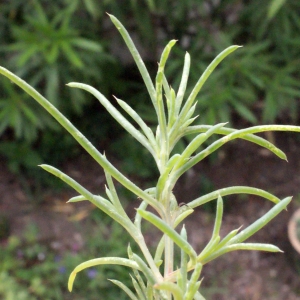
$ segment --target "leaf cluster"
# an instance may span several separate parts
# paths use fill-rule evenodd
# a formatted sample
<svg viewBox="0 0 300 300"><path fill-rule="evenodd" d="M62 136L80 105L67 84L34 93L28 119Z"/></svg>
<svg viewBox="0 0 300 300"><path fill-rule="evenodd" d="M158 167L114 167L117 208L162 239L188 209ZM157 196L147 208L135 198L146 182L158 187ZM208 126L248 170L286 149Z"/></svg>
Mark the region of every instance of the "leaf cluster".
<svg viewBox="0 0 300 300"><path fill-rule="evenodd" d="M146 1L134 1L135 5L133 11L134 18L140 38L145 46L143 50L155 54L157 61L164 44L175 36L180 46L174 49L173 55L166 71L172 78L173 87L177 88L179 84L178 76L174 75L180 73L181 67L181 58L187 50L197 63L192 67L190 75L190 82L194 83L210 61L223 49L233 44L247 45L247 50L242 50L237 53L237 59L228 58L215 72L214 77L210 79L202 90L197 112L202 112L202 122L209 124L226 121L233 122L236 115L245 120L250 124L273 122L279 118L294 122L297 120L299 89L298 76L299 78L298 35L300 20L298 13L299 7L299 1L258 1L223 1L217 2L189 0L178 3L171 0L151 1L151 5ZM130 4L125 11L118 12L111 10L122 20L126 20L125 15L131 12ZM188 90L194 87L189 85ZM150 15L146 8L150 10Z"/></svg>
<svg viewBox="0 0 300 300"><path fill-rule="evenodd" d="M242 49L236 53L235 59L230 57L214 71L214 76L210 78L201 90L201 97L197 96L198 105L195 112L201 116L193 124L227 122L233 126L237 116L250 124L259 124L284 119L289 122L297 120L299 109L299 82L298 35L300 19L297 13L299 9L299 2L295 0L291 1L271 0L263 3L259 0L250 1L234 0L217 2L192 0L183 1L165 0L161 1L151 0L123 0L121 5L115 0L98 1L94 0L74 0L52 1L40 0L28 1L14 0L0 3L1 14L0 18L1 64L5 66L23 78L40 91L56 106L69 117L76 115L86 120L93 118L87 117L83 108L90 104L90 97L80 89L64 89L63 83L76 79L100 87L105 95L112 89L117 93L125 94L127 101L133 108L138 110L147 124L155 126L155 116L149 108L148 97L136 79L130 85L126 70L125 78L120 77L121 69L115 61L122 61L122 67L128 67L130 61L112 28L104 17L106 11L113 13L123 22L130 23L130 28L139 44L143 59L151 65L150 74L154 74L161 50L168 41L176 37L178 46L172 52L172 58L166 67L166 75L171 79L174 91L179 87L183 56L187 50L195 61L189 75L189 83L186 88L189 93L198 79L198 74L203 72L211 60L224 49L233 44L247 45L247 50ZM59 127L33 103L28 105L25 96L21 95L13 86L3 83L1 87L0 106L0 134L9 133L9 137L25 144L24 146L34 148L37 140L43 139L43 135L38 134L47 130L53 132L53 143L48 145L55 152L55 137ZM149 176L154 174L149 163L145 163L142 174ZM101 136L91 120L88 126L93 130L92 136ZM137 150L133 147L129 147L132 157L136 156ZM3 153L10 162L9 149ZM42 156L42 149L35 149L37 155ZM108 48L113 49L113 54L108 54ZM24 161L20 165L28 167ZM36 115L44 116L37 120ZM137 95L140 100L136 103Z"/></svg>
<svg viewBox="0 0 300 300"><path fill-rule="evenodd" d="M84 90L93 95L114 119L136 140L150 153L159 172L159 177L155 186L143 190L110 163L105 155L99 152L90 142L64 115L30 85L6 69L1 67L0 72L30 95L56 119L93 158L104 170L106 178L105 197L92 193L68 175L50 165L42 164L42 168L65 182L79 194L68 202L89 201L122 226L132 238L141 251L142 255L133 252L129 245L128 250L128 258L120 257L102 257L93 259L80 264L71 273L68 285L70 292L78 272L93 266L117 264L132 269L132 283L135 293L119 280L111 280L118 286L133 300L142 299L205 299L201 293L201 274L202 266L226 253L237 250L256 250L274 252L280 252L279 248L273 245L257 243L249 243L245 242L289 205L292 197L287 197L282 200L264 190L245 186L235 186L221 189L195 199L185 206L178 205L183 202L172 193L179 178L192 167L216 151L228 142L237 139L244 139L267 149L280 158L286 160L285 154L273 144L254 134L267 131L291 131L300 132L300 127L285 125L259 125L240 130L226 127L227 123L218 123L214 125L194 125L197 96L211 74L226 57L239 48L239 46L229 46L213 59L199 78L191 91L186 90L191 62L190 55L186 52L179 87L174 91L165 74L165 67L172 49L177 42L173 39L165 46L158 64L156 78L152 79L135 45L123 25L116 17L108 15L124 40L133 58L142 77L157 119L157 126L154 132L134 109L124 101L117 98L116 100L120 108L116 108L105 96L92 86L86 84L73 82L69 83L69 87ZM221 238L220 233L223 214L223 196L237 193L261 196L275 204L269 211L245 229L237 228ZM179 234L176 229L196 208L212 200L218 200L214 227L210 241L199 253L189 242L184 224ZM136 196L141 202L134 219L130 218L124 208L115 186L114 179ZM161 239L157 246L155 253L151 253L143 235L142 222L147 221L161 232ZM177 143L188 134L194 136L182 152L173 152ZM174 248L181 250L180 266L174 265ZM212 135L217 137L211 142ZM125 116L122 110L130 117ZM200 151L196 152L201 147Z"/></svg>

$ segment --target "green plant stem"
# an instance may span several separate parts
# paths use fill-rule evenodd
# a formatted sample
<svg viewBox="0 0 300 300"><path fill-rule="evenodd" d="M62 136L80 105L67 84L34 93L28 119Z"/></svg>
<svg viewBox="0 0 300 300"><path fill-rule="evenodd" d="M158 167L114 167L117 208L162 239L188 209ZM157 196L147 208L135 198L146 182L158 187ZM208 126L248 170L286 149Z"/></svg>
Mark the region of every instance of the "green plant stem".
<svg viewBox="0 0 300 300"><path fill-rule="evenodd" d="M33 88L20 78L1 66L0 69L0 73L2 74L16 84L31 96L53 116L74 138L100 165L118 181L125 187L139 197L143 199L153 207L160 213L162 213L163 209L162 205L156 201L133 183L112 165L82 134L75 126L48 101L39 93Z"/></svg>
<svg viewBox="0 0 300 300"><path fill-rule="evenodd" d="M136 242L139 246L143 254L156 278L157 282L162 282L162 276L159 271L153 259L145 242L144 237L141 232L130 220L126 214L126 216L122 216L118 213L113 205L107 200L99 196L95 196L79 184L74 180L59 170L51 166L45 165L41 165L41 167L50 173L58 177L69 185L73 188L79 193L86 198L92 203L103 211L113 219L122 225L132 237Z"/></svg>
<svg viewBox="0 0 300 300"><path fill-rule="evenodd" d="M183 294L180 288L176 284L169 282L163 282L159 284L156 284L154 287L155 289L164 290L169 292L169 297L168 299L172 300L172 296L171 293L173 294L174 300L182 300L183 298Z"/></svg>
<svg viewBox="0 0 300 300"><path fill-rule="evenodd" d="M165 278L168 274L173 272L173 266L174 248L174 243L172 239L167 235L164 236L165 245L164 258L165 256L164 265L165 266L164 273ZM166 220L166 224L172 228L173 228L172 220L170 215L168 215L168 219Z"/></svg>
<svg viewBox="0 0 300 300"><path fill-rule="evenodd" d="M152 213L138 209L138 213L145 219L151 223L158 228L172 239L174 243L175 243L184 251L189 255L192 261L195 261L195 258L197 255L195 251L191 245L184 239L171 227L164 221Z"/></svg>

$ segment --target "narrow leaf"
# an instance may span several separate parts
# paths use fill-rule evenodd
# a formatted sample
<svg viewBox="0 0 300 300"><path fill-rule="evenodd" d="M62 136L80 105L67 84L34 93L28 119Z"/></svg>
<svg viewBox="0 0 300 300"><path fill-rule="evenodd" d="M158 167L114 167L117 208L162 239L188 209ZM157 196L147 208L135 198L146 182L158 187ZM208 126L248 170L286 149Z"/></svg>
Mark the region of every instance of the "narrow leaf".
<svg viewBox="0 0 300 300"><path fill-rule="evenodd" d="M292 199L292 197L288 197L282 200L272 208L265 214L264 215L238 234L233 238L231 239L230 244L233 244L240 243L246 240L263 227L268 223L282 211L285 209Z"/></svg>
<svg viewBox="0 0 300 300"><path fill-rule="evenodd" d="M186 89L188 79L189 75L190 65L190 57L189 53L186 53L185 56L184 60L184 64L182 76L177 95L175 103L175 116L178 116L181 106Z"/></svg>
<svg viewBox="0 0 300 300"><path fill-rule="evenodd" d="M134 119L141 128L151 144L152 148L155 149L156 149L156 144L154 135L152 131L146 124L138 114L125 102L115 97L120 106Z"/></svg>
<svg viewBox="0 0 300 300"><path fill-rule="evenodd" d="M109 189L109 191L111 195L111 200L114 206L118 213L119 213L123 216L126 216L127 218L127 215L121 203L118 195L114 184L112 178L110 174L104 170L105 175L106 179Z"/></svg>
<svg viewBox="0 0 300 300"><path fill-rule="evenodd" d="M78 272L79 272L87 268L88 268L100 265L121 265L125 266L139 270L140 269L137 263L134 261L128 259L116 257L105 257L101 258L98 258L90 260L80 264L74 269L70 275L68 283L68 288L70 292L72 291L73 283Z"/></svg>
<svg viewBox="0 0 300 300"><path fill-rule="evenodd" d="M175 107L176 95L174 90L172 89L171 88L170 105L170 106L168 110L168 130L172 127L176 120Z"/></svg>
<svg viewBox="0 0 300 300"><path fill-rule="evenodd" d="M202 268L202 264L198 262L197 264L196 262L195 268L193 272L190 280L188 284L186 293L185 294L183 299L186 300L192 300L195 294L199 288L201 283L201 282L196 281L199 279L201 272Z"/></svg>
<svg viewBox="0 0 300 300"><path fill-rule="evenodd" d="M168 147L168 136L167 130L166 117L163 100L162 89L164 74L164 68L170 52L172 48L176 42L176 40L171 40L167 45L162 53L160 61L156 78L156 89L157 109L158 121L160 129L160 144L161 148L160 159L161 161L160 166L161 170L165 164L168 157L169 152Z"/></svg>
<svg viewBox="0 0 300 300"><path fill-rule="evenodd" d="M201 260L202 263L205 264L228 252L240 250L257 251L278 252L282 252L278 247L270 244L252 243L239 243L237 244L227 245L218 250L214 252L210 255Z"/></svg>
<svg viewBox="0 0 300 300"><path fill-rule="evenodd" d="M65 182L70 186L75 189L78 193L85 197L92 203L125 228L132 237L139 243L138 239L138 233L137 229L126 214L121 216L116 210L112 204L106 199L100 196L96 196L92 194L73 179L59 170L51 166L47 165L41 165L42 168L55 176L56 176Z"/></svg>
<svg viewBox="0 0 300 300"><path fill-rule="evenodd" d="M70 198L67 202L67 203L71 203L83 201L88 200L87 198L81 195L78 196L77 196Z"/></svg>
<svg viewBox="0 0 300 300"><path fill-rule="evenodd" d="M138 296L138 299L141 300L146 300L145 295L142 290L138 283L133 277L133 276L130 275L132 280L132 282Z"/></svg>
<svg viewBox="0 0 300 300"><path fill-rule="evenodd" d="M182 300L183 298L183 294L180 288L175 283L169 282L163 281L165 282L159 283L154 285L154 288L157 289L167 291L172 293L174 298L174 300Z"/></svg>
<svg viewBox="0 0 300 300"><path fill-rule="evenodd" d="M134 294L126 285L121 282L117 280L108 279L110 280L108 281L110 281L116 285L120 288L128 295L131 300L139 300Z"/></svg>
<svg viewBox="0 0 300 300"><path fill-rule="evenodd" d="M109 101L104 95L94 88L86 84L72 82L72 83L67 84L68 86L73 87L74 87L85 90L94 95L105 108L118 123L129 133L138 141L155 157L155 155L154 151L148 141L143 134L142 134L123 116Z"/></svg>
<svg viewBox="0 0 300 300"><path fill-rule="evenodd" d="M180 160L181 156L180 154L174 154L168 161L164 171L160 176L157 183L156 192L156 199L159 201L163 200L161 198L163 190L165 190L165 188L166 182L172 169L176 163Z"/></svg>
<svg viewBox="0 0 300 300"><path fill-rule="evenodd" d="M215 221L213 232L212 236L215 237L219 236L219 234L221 226L223 214L223 201L221 196L219 195L217 202L217 209Z"/></svg>
<svg viewBox="0 0 300 300"><path fill-rule="evenodd" d="M187 208L184 210L180 212L180 213L176 218L174 222L174 227L176 228L183 220L194 212L194 210L190 208L189 207L188 205Z"/></svg>
<svg viewBox="0 0 300 300"><path fill-rule="evenodd" d="M139 272L135 269L133 269L134 274L142 291L145 296L146 300L148 300L147 297L147 288Z"/></svg>
<svg viewBox="0 0 300 300"><path fill-rule="evenodd" d="M221 127L222 127L227 123L221 123L212 127L211 129L204 133L202 133L195 137L189 144L185 149L181 155L181 157L179 161L177 162L175 168L174 166L174 170L175 170L182 166L182 165L186 160L188 158L207 140L210 137Z"/></svg>
<svg viewBox="0 0 300 300"><path fill-rule="evenodd" d="M174 243L178 245L181 249L187 253L194 262L197 256L195 251L189 243L185 240L173 229L166 223L161 219L152 213L138 209L138 213L145 219L147 220L155 226L172 239Z"/></svg>
<svg viewBox="0 0 300 300"><path fill-rule="evenodd" d="M300 126L280 125L261 125L239 130L237 130L218 140L213 143L194 157L182 167L181 171L177 173L183 173L197 163L215 151L226 143L237 138L240 138L248 134L250 134L268 131L291 131L300 132ZM277 152L276 147L271 144L269 150L275 153ZM286 160L286 156L285 157Z"/></svg>
<svg viewBox="0 0 300 300"><path fill-rule="evenodd" d="M174 135L176 135L181 125L182 120L183 120L193 104L200 90L210 75L213 71L224 58L234 51L240 47L235 45L227 48L218 55L210 64L203 73L202 75L196 84L182 109L176 122L173 127L173 136L171 136L171 140L175 139Z"/></svg>
<svg viewBox="0 0 300 300"><path fill-rule="evenodd" d="M139 266L139 270L143 272L143 273L149 282L150 282L153 286L156 282L155 278L151 270L147 265L137 254L133 253L132 258L138 265Z"/></svg>
<svg viewBox="0 0 300 300"><path fill-rule="evenodd" d="M221 248L225 245L229 243L232 238L239 232L241 227L240 228L233 230L225 236L217 246L216 249L220 249Z"/></svg>
<svg viewBox="0 0 300 300"><path fill-rule="evenodd" d="M234 187L223 188L207 194L196 199L192 201L188 204L190 208L194 208L204 204L212 200L217 199L219 195L223 197L228 195L239 194L247 194L256 195L264 198L269 200L275 204L280 202L279 198L261 189L251 187L243 186L232 186Z"/></svg>
<svg viewBox="0 0 300 300"><path fill-rule="evenodd" d="M112 15L108 14L111 20L116 27L119 31L123 38L128 48L132 55L139 70L141 74L148 91L149 94L155 109L157 110L156 98L156 94L155 89L149 74L143 61L130 36L125 28L117 18Z"/></svg>
<svg viewBox="0 0 300 300"><path fill-rule="evenodd" d="M227 48L220 53L210 64L203 73L198 81L195 86L185 104L181 113L184 116L194 102L197 95L204 84L210 75L213 71L219 64L220 62L230 54L236 50L242 46L240 46L234 45Z"/></svg>
<svg viewBox="0 0 300 300"><path fill-rule="evenodd" d="M261 146L269 150L279 157L280 158L286 160L286 156L283 151L282 151L278 148L268 141L260 137L253 134L247 134L247 135L239 137L240 138L251 142ZM200 132L204 132L208 130L208 129L212 127L208 125L200 125L196 126L191 126L185 129L183 133L180 137L190 134L194 134ZM238 130L231 128L221 128L215 133L218 134L227 135ZM295 128L294 130L290 130L292 131L296 131Z"/></svg>

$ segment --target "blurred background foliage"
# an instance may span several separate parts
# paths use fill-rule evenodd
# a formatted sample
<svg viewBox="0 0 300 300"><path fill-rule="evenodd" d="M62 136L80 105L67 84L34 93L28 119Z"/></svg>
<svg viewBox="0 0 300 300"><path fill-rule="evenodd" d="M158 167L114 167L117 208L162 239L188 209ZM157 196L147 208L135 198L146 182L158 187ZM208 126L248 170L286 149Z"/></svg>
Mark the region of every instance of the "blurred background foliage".
<svg viewBox="0 0 300 300"><path fill-rule="evenodd" d="M85 299L94 300L99 299L99 295L107 299L118 299L123 300L127 299L120 289L116 288L110 288L113 286L106 278L119 278L127 284L131 286L128 270L119 266L96 268L92 268L79 274L79 279L75 286L73 294L67 291L67 278L75 266L92 257L105 256L107 252L115 256L121 256L126 257L127 254L128 238L117 224L112 224L104 214L94 211L91 215L88 222L85 223L85 227L89 234L83 245L76 240L66 249L61 241L50 241L42 237L38 225L31 223L24 231L24 236L21 238L12 234L7 241L6 247L0 250L0 297L4 300L35 300L39 299L52 300L78 300ZM81 251L83 246L85 246L85 251ZM138 251L135 246L133 251ZM83 230L80 235L84 234Z"/></svg>
<svg viewBox="0 0 300 300"><path fill-rule="evenodd" d="M65 114L99 147L107 146L119 158L133 157L123 165L128 173L133 172L133 164L140 165L142 176L147 177L153 174L150 160L132 143L126 143L126 151L120 151L120 140L124 139L124 135L96 101L80 90L67 88L65 84L71 81L78 81L93 85L113 101L112 93L129 102L151 124L153 117L149 108L150 103L139 75L127 50L105 13L114 14L126 25L149 68L151 74L155 73L160 54L167 41L174 38L178 40L167 66L167 73L173 88L177 89L182 72L184 52L191 53L192 65L189 81L191 88L211 60L228 45L237 44L244 46L220 65L198 95L197 122L209 124L226 121L232 126L278 122L297 123L299 114L300 81L299 35L300 25L300 2L296 0L249 1L245 0L188 0L184 1L168 0L54 0L50 2L45 0L12 1L1 1L0 32L0 64L16 73L35 87ZM72 139L66 139L61 129L47 114L25 95L3 78L0 85L0 154L5 157L11 170L20 175L29 173L35 177L33 169L39 162L58 163L79 153Z"/></svg>

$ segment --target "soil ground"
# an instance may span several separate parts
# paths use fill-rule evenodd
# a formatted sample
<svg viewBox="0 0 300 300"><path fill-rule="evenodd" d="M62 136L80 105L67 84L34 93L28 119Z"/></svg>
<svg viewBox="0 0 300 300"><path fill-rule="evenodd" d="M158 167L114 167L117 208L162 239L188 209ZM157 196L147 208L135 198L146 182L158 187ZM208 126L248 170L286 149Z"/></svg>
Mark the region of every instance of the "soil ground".
<svg viewBox="0 0 300 300"><path fill-rule="evenodd" d="M271 136L275 142L287 155L289 163L282 160L265 150L244 141L229 144L218 152L218 157L212 162L205 162L198 165L179 183L179 187L175 191L178 201L186 203L200 195L203 190L203 176L211 182L215 189L236 185L246 185L262 188L283 198L294 194L294 200L287 212L283 212L266 227L255 235L250 241L273 243L280 247L285 253L268 253L241 251L228 254L223 256L204 267L203 273L204 277L203 285L208 299L217 300L257 300L261 299L272 300L293 300L300 299L300 257L295 254L287 238L287 223L291 215L300 204L299 200L300 190L300 142L296 134L284 133L277 133ZM33 222L38 225L41 240L45 240L63 249L68 247L76 239L80 242L81 237L74 221L82 219L93 209L91 205L83 203L69 204L64 203L75 193L68 191L64 191L60 193L54 193L50 191L43 193L43 203L35 207L27 196L17 178L7 170L4 161L0 161L0 211L9 218L11 234L21 234L27 223ZM230 231L243 225L245 227L255 220L272 207L272 203L254 196L246 197L225 197L225 210L222 231L223 236ZM103 187L105 179L101 170L92 160L83 155L77 159L66 163L63 170L93 192L98 192ZM209 206L207 209L197 209L193 215L186 222L190 242L200 250L210 238L213 224L214 214ZM138 205L136 200L127 206L129 211ZM149 244L152 240L150 232L148 238Z"/></svg>

